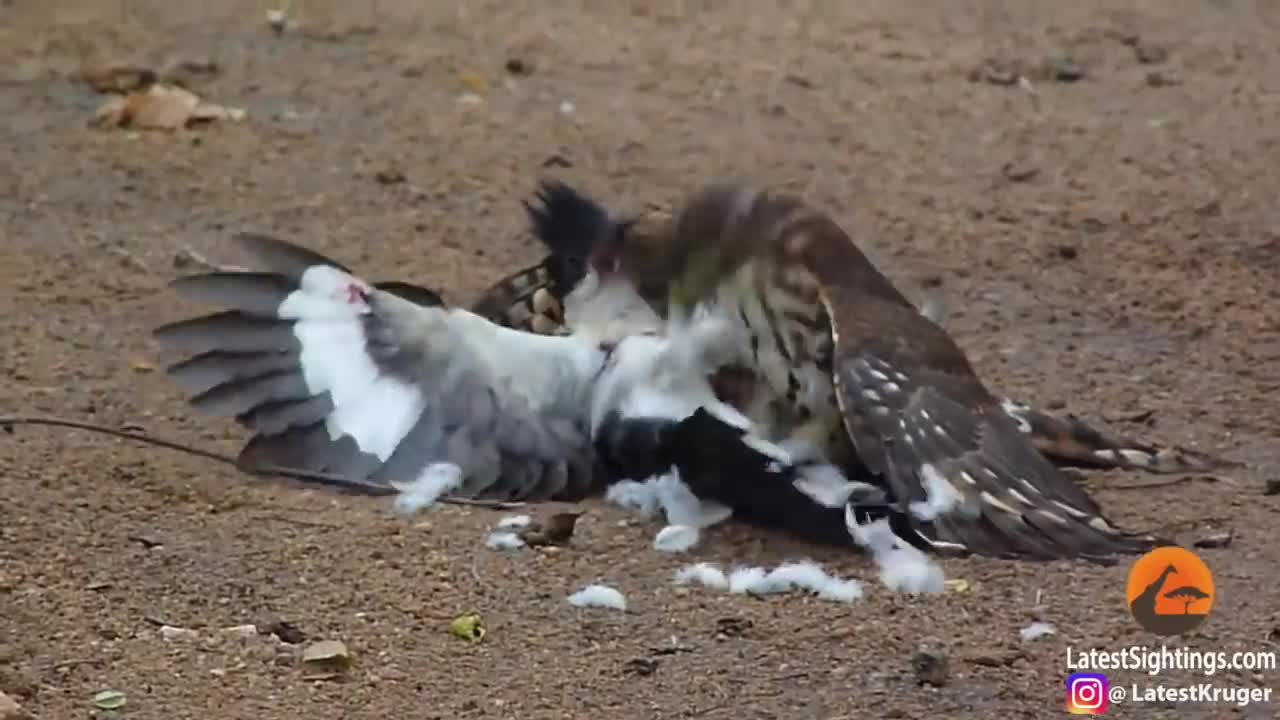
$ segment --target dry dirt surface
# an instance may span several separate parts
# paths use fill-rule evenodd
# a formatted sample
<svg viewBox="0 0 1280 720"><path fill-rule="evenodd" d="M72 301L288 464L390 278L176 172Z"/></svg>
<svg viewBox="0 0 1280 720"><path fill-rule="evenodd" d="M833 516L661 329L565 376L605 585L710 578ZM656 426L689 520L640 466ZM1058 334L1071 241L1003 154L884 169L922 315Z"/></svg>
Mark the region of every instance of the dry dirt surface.
<svg viewBox="0 0 1280 720"><path fill-rule="evenodd" d="M545 173L565 177L620 208L669 200L714 177L736 176L796 190L832 212L898 280L946 299L949 327L993 386L1037 405L1066 409L1119 431L1228 455L1252 467L1141 491L1122 487L1158 479L1134 473L1092 473L1087 481L1119 524L1166 528L1183 542L1231 529L1231 547L1203 551L1220 593L1206 625L1169 645L1228 651L1278 649L1280 606L1270 575L1280 557L1271 533L1280 499L1263 491L1280 461L1280 233L1275 199L1280 190L1280 11L1272 3L1222 0L867 2L449 2L295 3L280 34L267 27L264 2L5 0L0 4L0 398L2 410L94 420L233 452L245 438L232 424L193 415L164 376L149 329L192 313L163 288L189 253L234 262L225 240L239 230L269 231L314 246L376 279L403 278L437 287L461 301L538 253L522 238L520 201ZM866 582L867 598L849 606L793 595L759 599L673 586L672 571L689 560L652 551L653 527L593 501L569 549L498 554L481 545L494 511L441 506L406 520L380 501L248 478L218 464L106 437L22 425L0 440L0 689L37 718L802 718L1051 717L1063 713L1067 650L1160 644L1131 620L1124 603L1126 567L949 560L947 575L968 580L968 591L912 598L885 592L867 560L736 527L714 529L696 559L764 565L806 555ZM87 127L102 98L80 78L81 66L110 62L214 64L185 70L193 91L248 115L175 132ZM1128 717L1275 717L1276 707L1165 703L1111 710ZM310 679L300 648L326 639L345 641L355 662L336 678ZM570 608L566 595L597 580L620 588L630 603L627 612ZM950 656L945 686L918 686L911 657L929 637ZM451 618L472 610L488 622L484 642L470 644L446 632ZM1228 671L1207 679L1224 686L1275 687L1280 673ZM297 630L284 636L228 637L223 627L284 621ZM1017 631L1036 618L1055 624L1058 634L1023 644ZM124 708L94 708L96 692L123 692ZM195 630L196 637L162 637L158 623ZM1157 680L1178 685L1207 678L1178 671ZM1118 672L1117 685L1145 680L1139 672Z"/></svg>

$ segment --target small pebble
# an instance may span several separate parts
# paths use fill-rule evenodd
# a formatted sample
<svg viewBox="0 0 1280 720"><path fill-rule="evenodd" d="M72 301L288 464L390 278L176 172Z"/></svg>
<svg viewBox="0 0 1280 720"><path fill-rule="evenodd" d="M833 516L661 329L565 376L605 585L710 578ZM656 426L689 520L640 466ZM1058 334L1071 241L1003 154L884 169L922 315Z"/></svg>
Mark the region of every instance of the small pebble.
<svg viewBox="0 0 1280 720"><path fill-rule="evenodd" d="M940 687L946 684L949 676L949 662L948 657L940 642L932 639L926 639L920 643L911 660L911 667L918 684Z"/></svg>
<svg viewBox="0 0 1280 720"><path fill-rule="evenodd" d="M18 720L27 717L21 705L16 701L0 690L0 720Z"/></svg>

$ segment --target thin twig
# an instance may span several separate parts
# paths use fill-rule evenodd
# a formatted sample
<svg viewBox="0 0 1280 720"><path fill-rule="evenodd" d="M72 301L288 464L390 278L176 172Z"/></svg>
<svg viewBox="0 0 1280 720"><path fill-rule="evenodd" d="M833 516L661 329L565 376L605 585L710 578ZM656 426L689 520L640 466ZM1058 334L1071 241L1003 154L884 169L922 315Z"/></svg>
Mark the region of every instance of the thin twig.
<svg viewBox="0 0 1280 720"><path fill-rule="evenodd" d="M326 522L293 518L276 513L268 513L259 517L266 518L288 524L306 527L324 528L331 529L341 529L341 526L331 523Z"/></svg>
<svg viewBox="0 0 1280 720"><path fill-rule="evenodd" d="M97 433L157 446L229 465L242 472L255 475L272 475L357 491L370 496L388 496L397 494L397 490L391 486L333 474L275 465L247 467L236 458L227 454L199 448L179 442L136 433L87 422L52 417L34 416L0 416L0 429L18 425L36 425L68 428ZM476 499L451 496L443 496L437 501L448 504L505 510L523 507L525 503Z"/></svg>
<svg viewBox="0 0 1280 720"><path fill-rule="evenodd" d="M1199 480L1210 482L1223 482L1229 484L1234 484L1229 479L1210 475L1189 475L1169 480L1163 480L1137 483L1108 485L1107 488L1113 490L1139 490L1173 486Z"/></svg>
<svg viewBox="0 0 1280 720"><path fill-rule="evenodd" d="M55 671L72 668L83 665L95 665L107 660L107 658L78 658L56 662L48 668Z"/></svg>

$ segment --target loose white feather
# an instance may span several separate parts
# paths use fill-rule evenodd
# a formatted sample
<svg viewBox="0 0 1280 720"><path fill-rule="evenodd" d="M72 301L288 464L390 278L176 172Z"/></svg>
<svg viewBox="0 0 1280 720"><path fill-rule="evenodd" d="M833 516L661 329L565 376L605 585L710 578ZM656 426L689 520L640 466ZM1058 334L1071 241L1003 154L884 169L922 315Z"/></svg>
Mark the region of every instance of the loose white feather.
<svg viewBox="0 0 1280 720"><path fill-rule="evenodd" d="M731 594L767 594L765 581L767 576L766 569L759 567L736 567L730 573L728 579L728 589Z"/></svg>
<svg viewBox="0 0 1280 720"><path fill-rule="evenodd" d="M704 529L725 521L732 515L732 509L718 502L700 500L681 479L677 470L673 470L658 477L656 483L659 501L669 525L681 525Z"/></svg>
<svg viewBox="0 0 1280 720"><path fill-rule="evenodd" d="M496 531L489 534L485 543L488 548L501 551L509 551L523 548L527 545L522 538L514 532L504 531Z"/></svg>
<svg viewBox="0 0 1280 720"><path fill-rule="evenodd" d="M451 463L434 463L427 466L414 481L403 483L392 481L391 485L399 492L394 504L396 510L403 513L411 514L431 506L442 496L456 489L461 485L463 478L462 470L456 465Z"/></svg>
<svg viewBox="0 0 1280 720"><path fill-rule="evenodd" d="M657 486L657 478L652 478L644 482L639 482L630 480L620 481L609 486L605 494L605 500L624 509L632 511L647 519L656 516L661 509Z"/></svg>
<svg viewBox="0 0 1280 720"><path fill-rule="evenodd" d="M1043 622L1034 622L1020 630L1020 637L1023 642L1029 642L1047 636L1056 634L1056 628L1051 624Z"/></svg>
<svg viewBox="0 0 1280 720"><path fill-rule="evenodd" d="M676 571L674 580L676 584L681 585L698 584L716 590L729 590L729 581L724 572L714 564L702 562L683 567Z"/></svg>
<svg viewBox="0 0 1280 720"><path fill-rule="evenodd" d="M938 593L943 591L945 579L942 569L920 550L908 544L893 532L886 517L867 523L858 523L851 507L846 507L846 525L855 541L870 552L880 571L880 580L885 587L895 592L920 593Z"/></svg>
<svg viewBox="0 0 1280 720"><path fill-rule="evenodd" d="M763 582L776 592L784 592L796 589L818 591L830 578L821 566L811 561L788 562L778 566L767 574Z"/></svg>
<svg viewBox="0 0 1280 720"><path fill-rule="evenodd" d="M728 579L728 589L730 593L739 594L765 595L785 593L800 590L814 593L821 600L846 603L854 602L863 596L862 586L857 580L840 578L829 574L819 565L811 561L783 563L771 571L758 567L740 567L733 570Z"/></svg>
<svg viewBox="0 0 1280 720"><path fill-rule="evenodd" d="M520 529L528 526L531 522L531 517L528 515L509 515L500 519L494 529L504 529L509 530Z"/></svg>
<svg viewBox="0 0 1280 720"><path fill-rule="evenodd" d="M624 611L626 610L626 602L624 596L617 590L609 586L594 584L583 588L568 597L568 602L575 607L586 608L590 607L614 609Z"/></svg>
<svg viewBox="0 0 1280 720"><path fill-rule="evenodd" d="M700 530L695 527L679 525L668 525L658 532L654 541L654 549L661 552L674 553L680 553L685 552L696 547L700 539Z"/></svg>

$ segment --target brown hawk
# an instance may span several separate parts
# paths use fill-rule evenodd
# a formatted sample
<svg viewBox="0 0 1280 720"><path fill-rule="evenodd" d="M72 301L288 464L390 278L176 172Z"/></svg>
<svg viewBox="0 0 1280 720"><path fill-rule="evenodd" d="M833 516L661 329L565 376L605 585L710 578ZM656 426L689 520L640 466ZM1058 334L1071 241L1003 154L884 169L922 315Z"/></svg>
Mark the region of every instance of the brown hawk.
<svg viewBox="0 0 1280 720"><path fill-rule="evenodd" d="M660 314L707 300L735 315L745 330L740 369L747 372L746 393L731 399L790 448L833 459L845 467L864 466L885 482L900 512L940 546L958 547L988 555L1050 559L1060 557L1104 558L1151 547L1151 539L1123 534L1103 518L1097 505L1070 478L1046 460L1045 454L1068 464L1130 466L1157 471L1203 467L1210 459L1184 451L1169 451L1101 435L1076 419L1060 420L990 394L950 337L921 313L868 260L835 223L797 198L735 186L713 187L698 194L676 215L652 212L636 218L614 221L604 209L566 186L544 184L540 207L529 206L535 233L552 251L544 263L509 276L476 304L478 313L545 333L572 324L574 282L592 270L604 277L623 274Z"/></svg>
<svg viewBox="0 0 1280 720"><path fill-rule="evenodd" d="M670 241L675 227L672 212L654 204L641 212L616 218L595 201L558 180L543 182L533 203L525 202L532 234L548 251L542 260L505 276L486 290L471 306L472 311L502 326L543 334L567 334L582 304L574 302L573 292L588 276L588 262L596 244L613 235L630 245L659 248ZM1057 416L1010 398L1002 398L1001 406L1042 454L1061 466L1101 469L1122 468L1161 474L1174 474L1209 471L1224 461L1186 448L1166 447L1128 437L1106 433L1074 415ZM737 366L720 369L713 381L724 398L740 402L753 394L756 377L753 368ZM660 278L650 278L648 285L638 292L657 313L665 316L669 283Z"/></svg>

